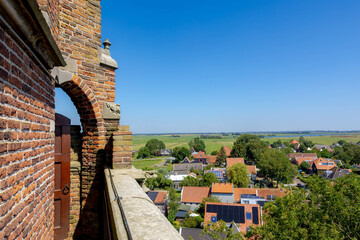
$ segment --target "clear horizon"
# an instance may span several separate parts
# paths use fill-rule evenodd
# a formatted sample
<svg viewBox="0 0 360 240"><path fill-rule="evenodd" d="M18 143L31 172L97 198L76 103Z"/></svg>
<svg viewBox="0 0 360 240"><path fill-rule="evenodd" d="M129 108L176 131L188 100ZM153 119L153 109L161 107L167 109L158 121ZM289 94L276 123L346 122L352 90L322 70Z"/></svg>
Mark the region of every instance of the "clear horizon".
<svg viewBox="0 0 360 240"><path fill-rule="evenodd" d="M150 133L233 132L312 131L321 129L335 131L359 129L360 115L359 107L360 99L359 91L360 87L360 30L359 1L270 1L228 1L224 4L218 1L139 1L135 2L102 0L102 39L108 38L112 44L110 51L113 58L117 60L119 68L116 72L116 101L121 107L121 125L129 125L133 133ZM74 124L79 124L79 118L73 105L64 92L56 89L56 100L56 111L71 118Z"/></svg>

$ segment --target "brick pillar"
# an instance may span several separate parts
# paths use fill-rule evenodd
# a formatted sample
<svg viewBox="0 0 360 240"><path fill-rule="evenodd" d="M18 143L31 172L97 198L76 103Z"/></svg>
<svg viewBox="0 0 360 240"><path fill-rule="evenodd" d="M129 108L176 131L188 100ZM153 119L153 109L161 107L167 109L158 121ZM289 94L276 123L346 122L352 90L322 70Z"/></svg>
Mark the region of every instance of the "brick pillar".
<svg viewBox="0 0 360 240"><path fill-rule="evenodd" d="M80 126L71 125L71 151L70 174L70 214L69 219L70 217L69 234L69 240L75 238L74 234L79 222L80 216L80 207L81 185L81 172L82 150L82 138Z"/></svg>
<svg viewBox="0 0 360 240"><path fill-rule="evenodd" d="M119 126L119 129L113 133L113 149L112 168L131 168L132 156L132 132L129 131L129 126Z"/></svg>

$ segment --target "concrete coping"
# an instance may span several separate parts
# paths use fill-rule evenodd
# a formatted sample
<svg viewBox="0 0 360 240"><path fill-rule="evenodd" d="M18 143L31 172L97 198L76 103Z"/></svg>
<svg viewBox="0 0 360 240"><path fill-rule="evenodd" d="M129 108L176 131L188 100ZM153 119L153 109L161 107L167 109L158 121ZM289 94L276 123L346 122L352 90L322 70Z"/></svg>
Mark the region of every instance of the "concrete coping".
<svg viewBox="0 0 360 240"><path fill-rule="evenodd" d="M125 229L120 209L114 200L115 194L111 185L110 175L111 175L114 183L116 193L120 198L121 204L123 208L126 221L128 224L131 235L133 239L159 240L178 239L183 239L177 231L155 205L143 190L134 178L124 172L126 170L110 169L105 169L106 187L106 191L110 193L110 197L112 216L116 231L113 232L120 233ZM117 236L118 239L128 239L124 236L123 231L122 236ZM134 170L128 170L131 172Z"/></svg>

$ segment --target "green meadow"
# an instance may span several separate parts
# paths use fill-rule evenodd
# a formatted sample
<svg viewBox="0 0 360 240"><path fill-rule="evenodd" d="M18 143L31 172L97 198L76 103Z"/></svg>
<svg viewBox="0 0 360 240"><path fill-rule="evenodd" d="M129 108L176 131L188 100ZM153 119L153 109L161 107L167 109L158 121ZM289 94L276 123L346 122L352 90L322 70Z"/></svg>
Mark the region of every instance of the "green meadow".
<svg viewBox="0 0 360 240"><path fill-rule="evenodd" d="M147 141L154 138L160 140L164 142L167 148L173 149L174 147L183 146L187 147L190 140L196 137L200 137L200 134L181 134L180 137L173 137L170 135L133 135L133 150L139 150L139 148L145 146ZM342 139L348 142L354 142L356 143L360 141L360 133L356 132L357 133L335 133L330 135L324 136L310 136L305 138L310 140L317 144L322 144L329 145ZM206 148L206 152L210 154L214 150L218 151L221 147L227 145L231 148L238 135L233 135L223 136L220 134L205 134L207 135L222 136L222 139L201 139L205 142ZM293 139L299 139L299 137L289 137L290 134L275 134L280 137L262 138L262 141L265 141L271 143L278 140L287 141L289 142Z"/></svg>
<svg viewBox="0 0 360 240"><path fill-rule="evenodd" d="M138 150L145 145L147 141L154 138L162 141L165 143L166 147L172 149L176 147L181 146L189 147L188 144L190 140L196 137L200 137L200 134L180 134L179 137L173 137L170 135L133 135L133 149ZM360 133L356 132L357 133L336 133L325 136L305 136L305 138L310 140L317 144L331 145L331 144L340 140L344 140L347 142L352 142L356 143L360 141ZM223 136L220 134L205 134L208 135L217 136L221 136L221 139L202 139L205 143L206 147L206 151L209 155L213 151L218 151L221 147L226 145L231 148L238 135L231 135ZM135 168L142 169L160 169L157 165L161 163L167 161L162 158L156 158L149 160L144 160L136 159L136 155L134 155L132 163ZM263 138L261 140L266 142L271 143L280 139L284 142L289 142L294 139L299 139L299 137L288 137L294 134L275 134L279 137ZM171 165L167 166L168 170L171 170ZM268 134L259 134L262 135L270 135Z"/></svg>

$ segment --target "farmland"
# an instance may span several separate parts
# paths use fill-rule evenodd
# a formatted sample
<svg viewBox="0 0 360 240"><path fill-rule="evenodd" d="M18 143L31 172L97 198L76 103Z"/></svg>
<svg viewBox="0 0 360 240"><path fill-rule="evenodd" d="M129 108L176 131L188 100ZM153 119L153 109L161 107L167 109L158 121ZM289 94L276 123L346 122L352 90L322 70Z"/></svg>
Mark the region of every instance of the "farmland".
<svg viewBox="0 0 360 240"><path fill-rule="evenodd" d="M145 146L146 142L151 139L155 138L164 142L167 148L173 149L174 147L183 146L188 147L188 142L192 139L201 135L199 134L180 134L179 137L172 137L172 135L133 135L133 149L137 150L141 147ZM307 136L304 133L304 137L312 141L316 144L324 144L329 145L342 139L348 142L354 142L356 143L360 141L360 133L358 132L349 133L349 132L340 133L334 132L336 133L326 133L329 135L323 136ZM221 136L221 139L201 139L205 142L206 148L206 152L210 153L215 150L218 151L221 147L227 145L231 148L238 135L231 135L223 136L220 134L206 134L212 136ZM271 143L278 140L287 141L289 142L293 139L297 139L300 137L290 133L288 134L276 134L276 137L263 138L262 140ZM262 135L269 135L269 133L265 134L259 134ZM311 133L313 135L317 135L312 133Z"/></svg>

